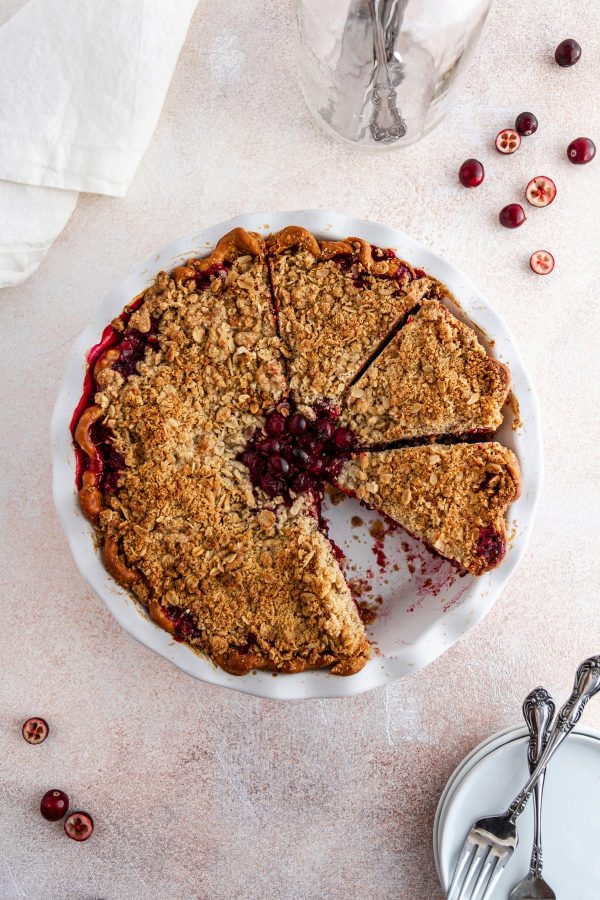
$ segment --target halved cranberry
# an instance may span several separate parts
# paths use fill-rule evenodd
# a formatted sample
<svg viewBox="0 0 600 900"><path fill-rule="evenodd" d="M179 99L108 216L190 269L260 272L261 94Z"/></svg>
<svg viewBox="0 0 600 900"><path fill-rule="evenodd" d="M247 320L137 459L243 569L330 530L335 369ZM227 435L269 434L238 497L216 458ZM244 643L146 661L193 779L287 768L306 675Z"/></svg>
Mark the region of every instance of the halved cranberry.
<svg viewBox="0 0 600 900"><path fill-rule="evenodd" d="M521 226L526 220L526 216L522 206L519 204L513 203L507 205L500 211L499 216L500 224L507 228L515 228Z"/></svg>
<svg viewBox="0 0 600 900"><path fill-rule="evenodd" d="M525 193L526 198L530 204L536 207L545 207L551 204L555 198L556 194L556 186L552 179L546 176L536 176L528 183Z"/></svg>
<svg viewBox="0 0 600 900"><path fill-rule="evenodd" d="M355 447L356 443L356 440L354 435L350 429L343 427L335 429L333 436L333 441L336 447L341 450L349 450Z"/></svg>
<svg viewBox="0 0 600 900"><path fill-rule="evenodd" d="M485 173L484 168L481 162L474 158L469 158L463 162L459 169L458 177L460 182L464 187L471 188L479 185L483 182Z"/></svg>
<svg viewBox="0 0 600 900"><path fill-rule="evenodd" d="M286 431L286 421L284 416L278 412L273 412L266 418L265 428L268 433L274 436L280 436Z"/></svg>
<svg viewBox="0 0 600 900"><path fill-rule="evenodd" d="M536 116L532 113L527 111L519 114L515 121L515 128L518 133L523 136L529 136L536 132L538 127L538 121Z"/></svg>
<svg viewBox="0 0 600 900"><path fill-rule="evenodd" d="M38 744L43 742L49 734L49 727L46 721L40 717L31 717L22 725L22 733L25 740L31 744Z"/></svg>
<svg viewBox="0 0 600 900"><path fill-rule="evenodd" d="M323 460L319 457L310 457L307 466L307 468L310 473L314 475L319 475L323 468Z"/></svg>
<svg viewBox="0 0 600 900"><path fill-rule="evenodd" d="M268 469L272 474L279 475L284 475L288 474L290 467L286 459L279 455L274 455L269 458L268 463Z"/></svg>
<svg viewBox="0 0 600 900"><path fill-rule="evenodd" d="M543 275L549 274L553 270L555 263L554 257L548 251L542 250L538 250L533 253L530 258L530 267L536 274Z"/></svg>
<svg viewBox="0 0 600 900"><path fill-rule="evenodd" d="M86 841L92 834L94 827L93 819L88 813L81 811L77 811L70 814L65 821L64 826L64 830L68 837L79 842Z"/></svg>
<svg viewBox="0 0 600 900"><path fill-rule="evenodd" d="M57 821L63 817L67 812L69 803L69 799L66 793L61 790L55 789L51 789L44 794L40 803L40 811L43 817L50 821Z"/></svg>
<svg viewBox="0 0 600 900"><path fill-rule="evenodd" d="M582 53L582 49L579 43L573 39L565 39L555 48L555 62L561 67L570 67L578 62Z"/></svg>
<svg viewBox="0 0 600 900"><path fill-rule="evenodd" d="M294 413L289 419L287 423L287 429L289 433L296 435L302 434L306 431L308 423L306 418L302 414Z"/></svg>
<svg viewBox="0 0 600 900"><path fill-rule="evenodd" d="M521 138L518 132L513 129L504 129L498 133L495 142L496 149L503 154L512 154L518 149L521 143Z"/></svg>
<svg viewBox="0 0 600 900"><path fill-rule="evenodd" d="M579 165L586 164L593 160L596 154L596 147L594 143L591 139L584 137L580 137L575 139L568 145L567 152L568 157L571 162Z"/></svg>

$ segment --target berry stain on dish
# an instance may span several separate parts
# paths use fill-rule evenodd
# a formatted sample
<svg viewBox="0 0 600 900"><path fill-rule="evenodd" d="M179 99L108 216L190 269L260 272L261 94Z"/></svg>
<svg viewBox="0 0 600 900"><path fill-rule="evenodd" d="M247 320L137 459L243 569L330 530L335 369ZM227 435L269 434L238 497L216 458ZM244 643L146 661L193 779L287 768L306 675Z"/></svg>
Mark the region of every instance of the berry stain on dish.
<svg viewBox="0 0 600 900"><path fill-rule="evenodd" d="M502 226L506 228L513 229L521 226L526 220L526 216L522 206L516 203L512 203L503 207L499 214L499 221Z"/></svg>
<svg viewBox="0 0 600 900"><path fill-rule="evenodd" d="M49 821L57 821L62 818L67 813L69 804L69 799L67 795L64 791L57 789L51 789L44 794L40 802L40 811L42 816Z"/></svg>
<svg viewBox="0 0 600 900"><path fill-rule="evenodd" d="M22 727L22 734L25 740L31 744L40 744L45 740L49 732L49 727L46 721L40 717L32 717L25 721Z"/></svg>
<svg viewBox="0 0 600 900"><path fill-rule="evenodd" d="M571 142L567 148L567 155L569 159L573 164L580 165L586 164L592 161L596 154L596 148L595 144L590 138L584 137L578 137Z"/></svg>

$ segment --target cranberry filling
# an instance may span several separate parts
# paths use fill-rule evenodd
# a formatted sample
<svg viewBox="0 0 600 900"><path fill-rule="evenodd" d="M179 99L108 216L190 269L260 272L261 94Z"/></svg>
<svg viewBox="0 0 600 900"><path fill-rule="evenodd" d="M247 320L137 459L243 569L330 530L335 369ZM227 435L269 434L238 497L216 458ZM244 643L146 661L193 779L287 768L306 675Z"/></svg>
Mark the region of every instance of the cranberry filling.
<svg viewBox="0 0 600 900"><path fill-rule="evenodd" d="M345 253L335 257L335 261L342 270L347 273L352 272L352 276L353 284L360 289L365 289L369 283L368 279L369 273L360 267L359 269L358 258L355 254ZM371 244L372 258L378 262L385 260L391 260L397 258L393 249L389 248L381 248ZM396 280L400 284L406 281L407 276L409 281L413 280L413 276L411 271L403 262L391 276L383 275L377 277L388 277Z"/></svg>
<svg viewBox="0 0 600 900"><path fill-rule="evenodd" d="M483 558L492 566L497 565L504 557L506 548L503 536L491 526L486 526L480 530L479 538L476 547L476 551L477 555Z"/></svg>
<svg viewBox="0 0 600 900"><path fill-rule="evenodd" d="M88 467L96 476L98 488L113 495L117 488L120 474L125 467L125 463L122 455L114 449L112 431L107 427L96 421L90 429L90 435L96 450L96 456L89 461Z"/></svg>
<svg viewBox="0 0 600 900"><path fill-rule="evenodd" d="M165 610L168 617L173 624L174 632L173 639L179 642L189 641L200 636L200 632L197 627L190 613L178 606L170 605Z"/></svg>
<svg viewBox="0 0 600 900"><path fill-rule="evenodd" d="M212 278L218 275L221 278L225 278L227 275L230 268L230 264L224 263L216 263L211 266L202 272L197 272L195 276L196 287L200 290L205 290L209 288L211 283Z"/></svg>
<svg viewBox="0 0 600 900"><path fill-rule="evenodd" d="M338 412L328 403L317 403L312 406L315 417L310 419L298 411L293 403L288 403L273 410L267 415L263 431L255 433L238 459L247 466L254 487L259 488L271 498L280 495L289 503L293 496L311 491L316 494L322 494L324 480L332 480L340 473L343 463L357 446L356 438L349 428L335 426Z"/></svg>

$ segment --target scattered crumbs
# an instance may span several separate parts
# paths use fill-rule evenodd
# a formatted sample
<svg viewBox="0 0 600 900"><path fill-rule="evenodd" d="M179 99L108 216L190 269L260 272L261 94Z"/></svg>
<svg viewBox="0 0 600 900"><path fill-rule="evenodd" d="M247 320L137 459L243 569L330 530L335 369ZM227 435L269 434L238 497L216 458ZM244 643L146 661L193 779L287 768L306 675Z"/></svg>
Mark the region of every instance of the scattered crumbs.
<svg viewBox="0 0 600 900"><path fill-rule="evenodd" d="M385 527L383 522L381 519L377 519L369 526L369 531L370 535L378 541L380 541L383 539L385 532Z"/></svg>
<svg viewBox="0 0 600 900"><path fill-rule="evenodd" d="M355 515L351 517L351 525L356 528L362 526L364 523L363 519L359 516Z"/></svg>
<svg viewBox="0 0 600 900"><path fill-rule="evenodd" d="M365 578L356 577L348 580L348 585L352 594L355 599L363 596L364 594L372 591L372 586L369 580Z"/></svg>
<svg viewBox="0 0 600 900"><path fill-rule="evenodd" d="M345 499L345 495L343 492L331 485L326 488L326 492L332 505L337 505Z"/></svg>
<svg viewBox="0 0 600 900"><path fill-rule="evenodd" d="M384 551L384 546L382 540L375 540L373 547L373 550L377 564L381 572L385 571L387 564L387 557Z"/></svg>
<svg viewBox="0 0 600 900"><path fill-rule="evenodd" d="M508 398L508 404L513 413L513 417L512 430L517 430L522 427L523 423L520 414L520 409L518 401L513 391L511 391Z"/></svg>
<svg viewBox="0 0 600 900"><path fill-rule="evenodd" d="M361 621L365 625L370 625L375 622L377 615L377 609L372 606L371 604L364 601L360 601L356 603Z"/></svg>

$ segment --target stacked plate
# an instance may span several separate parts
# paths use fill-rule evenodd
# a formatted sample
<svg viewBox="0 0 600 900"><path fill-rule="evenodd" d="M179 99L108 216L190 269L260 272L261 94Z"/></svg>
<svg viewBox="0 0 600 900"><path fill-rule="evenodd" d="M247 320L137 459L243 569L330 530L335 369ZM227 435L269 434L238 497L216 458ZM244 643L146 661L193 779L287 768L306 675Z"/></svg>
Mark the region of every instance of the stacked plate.
<svg viewBox="0 0 600 900"><path fill-rule="evenodd" d="M544 790L543 830L544 877L561 900L597 900L600 896L600 854L597 849L600 826L600 733L578 726L557 752L549 766ZM455 864L470 826L480 816L504 811L528 778L527 755L528 733L526 727L513 727L493 735L473 750L460 764L450 778L441 796L435 817L433 839L436 867L444 890L448 889ZM531 801L518 821L519 843L491 900L507 900L510 890L528 871L533 833L533 805Z"/></svg>

